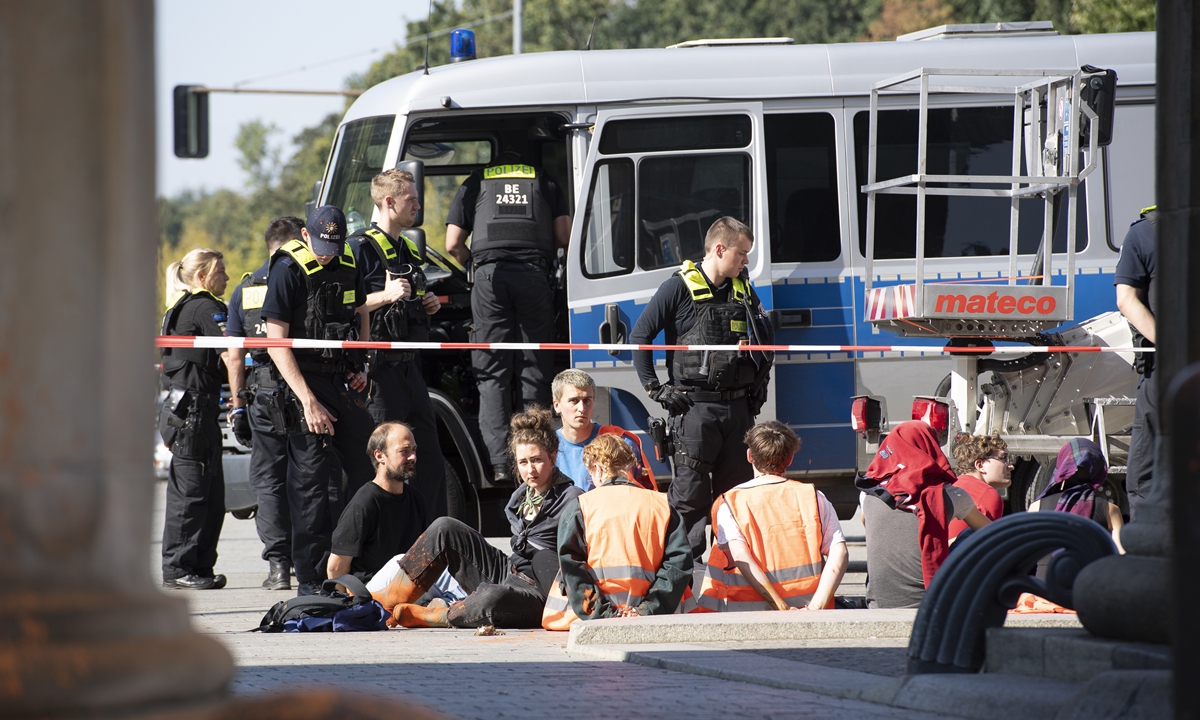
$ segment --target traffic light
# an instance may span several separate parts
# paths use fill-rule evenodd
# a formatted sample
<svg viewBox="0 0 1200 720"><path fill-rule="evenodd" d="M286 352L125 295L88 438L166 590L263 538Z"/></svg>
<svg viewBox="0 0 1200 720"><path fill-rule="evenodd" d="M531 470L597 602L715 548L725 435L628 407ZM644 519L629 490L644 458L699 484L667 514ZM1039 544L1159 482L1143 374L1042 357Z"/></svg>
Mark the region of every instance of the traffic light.
<svg viewBox="0 0 1200 720"><path fill-rule="evenodd" d="M174 89L173 97L174 103L174 154L180 158L206 158L209 151L208 92L198 85L177 85Z"/></svg>

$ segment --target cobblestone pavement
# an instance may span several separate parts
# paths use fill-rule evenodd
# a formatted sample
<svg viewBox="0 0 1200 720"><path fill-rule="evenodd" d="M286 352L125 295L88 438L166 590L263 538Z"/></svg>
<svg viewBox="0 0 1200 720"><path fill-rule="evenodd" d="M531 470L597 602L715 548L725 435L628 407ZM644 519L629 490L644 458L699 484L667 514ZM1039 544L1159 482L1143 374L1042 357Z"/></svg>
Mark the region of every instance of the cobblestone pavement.
<svg viewBox="0 0 1200 720"><path fill-rule="evenodd" d="M227 515L221 538L217 571L229 576L229 587L218 591L176 591L187 595L195 627L221 641L232 653L238 668L231 690L236 695L303 689L329 685L391 699L416 702L457 718L665 717L683 715L694 719L736 716L771 718L902 718L914 720L938 716L795 691L772 688L616 662L602 662L565 653L566 634L540 631L508 631L501 637L478 637L468 630L399 630L375 633L262 635L248 632L274 602L292 597L294 593L262 591L260 584L267 572L252 520L237 520ZM787 645L760 643L735 649L775 654L792 652ZM155 534L161 533L164 482L157 484ZM149 557L157 582L161 577L159 541L153 542ZM857 649L859 660L869 659L863 652L888 652L886 647ZM819 647L820 654L836 655L825 641ZM890 675L890 667L876 671Z"/></svg>

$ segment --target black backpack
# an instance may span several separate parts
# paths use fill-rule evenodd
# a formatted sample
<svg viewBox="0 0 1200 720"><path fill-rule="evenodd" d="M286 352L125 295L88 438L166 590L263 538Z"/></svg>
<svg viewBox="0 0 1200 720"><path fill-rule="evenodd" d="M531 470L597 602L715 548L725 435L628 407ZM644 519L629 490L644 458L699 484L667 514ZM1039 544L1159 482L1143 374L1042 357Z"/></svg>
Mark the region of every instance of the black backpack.
<svg viewBox="0 0 1200 720"><path fill-rule="evenodd" d="M348 574L324 581L318 595L298 596L289 600L277 602L264 615L259 626L251 631L273 633L284 632L288 621L310 618L333 619L335 615L347 610L359 609L362 605L374 605L381 614L383 609L373 599L366 587L357 577ZM363 612L349 613L354 616L364 615L369 617L373 614L362 607ZM345 587L351 594L347 596L336 589L339 584ZM318 630L334 630L333 622ZM354 629L371 630L381 628L363 626ZM366 624L375 625L369 619ZM354 625L363 624L352 621Z"/></svg>

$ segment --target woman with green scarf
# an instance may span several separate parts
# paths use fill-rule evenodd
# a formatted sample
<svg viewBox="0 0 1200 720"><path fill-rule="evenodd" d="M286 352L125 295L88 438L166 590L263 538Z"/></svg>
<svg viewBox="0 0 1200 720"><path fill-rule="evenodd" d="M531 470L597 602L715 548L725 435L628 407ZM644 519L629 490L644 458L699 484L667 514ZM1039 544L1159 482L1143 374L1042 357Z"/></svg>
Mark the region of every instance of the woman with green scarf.
<svg viewBox="0 0 1200 720"><path fill-rule="evenodd" d="M511 418L509 450L521 482L504 509L512 530L511 556L491 546L482 535L461 522L447 517L439 518L417 539L401 562L401 570L384 591L373 596L392 614L389 626L474 628L488 625L511 628L540 628L546 593L536 579L534 556L544 550L543 556L555 559L558 519L567 503L583 492L555 467L558 443L549 410L533 407ZM443 604L418 605L417 601L446 569L468 593L467 598L447 606Z"/></svg>

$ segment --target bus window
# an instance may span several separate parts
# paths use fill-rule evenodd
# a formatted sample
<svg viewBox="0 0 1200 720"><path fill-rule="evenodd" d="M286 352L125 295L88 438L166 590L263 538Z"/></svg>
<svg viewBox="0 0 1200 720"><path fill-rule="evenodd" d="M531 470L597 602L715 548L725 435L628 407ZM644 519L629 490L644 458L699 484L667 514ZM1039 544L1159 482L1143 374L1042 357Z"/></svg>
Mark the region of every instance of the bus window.
<svg viewBox="0 0 1200 720"><path fill-rule="evenodd" d="M692 150L704 150L748 147L752 137L752 122L748 115L714 115L710 116L614 120L606 125L599 146L600 154L612 154Z"/></svg>
<svg viewBox="0 0 1200 720"><path fill-rule="evenodd" d="M927 166L930 174L1010 175L1012 166L1012 106L990 107L938 108L929 110ZM925 257L1008 255L1011 200L1004 197L928 196L926 200ZM891 110L879 112L877 179L885 180L917 172L918 110ZM916 196L879 194L876 201L875 256L878 260L915 258L916 216ZM1038 250L1043 230L1044 201L1040 198L1021 199L1017 253L1032 254ZM864 111L854 115L857 187L867 184L869 113ZM1066 192L1054 197L1054 252L1066 252ZM1081 183L1076 208L1076 252L1087 245L1086 193ZM859 246L864 256L866 249L866 194L858 192Z"/></svg>
<svg viewBox="0 0 1200 720"><path fill-rule="evenodd" d="M767 114L764 118L765 132L769 229L772 262L819 262L837 260L841 247L834 120L829 113Z"/></svg>
<svg viewBox="0 0 1200 720"><path fill-rule="evenodd" d="M633 266L634 226L634 174L632 160L617 159L600 162L596 167L584 219L582 259L584 276L591 278L603 277L631 271Z"/></svg>
<svg viewBox="0 0 1200 720"><path fill-rule="evenodd" d="M704 255L704 237L713 222L724 215L750 225L751 159L743 153L730 154L649 156L642 158L638 166L639 265L646 270L678 265L685 259L699 261Z"/></svg>
<svg viewBox="0 0 1200 720"><path fill-rule="evenodd" d="M369 219L374 207L370 194L371 179L383 169L385 151L390 140L395 116L378 116L350 122L343 126L336 141L335 157L327 187L324 204L340 207L348 216L352 210Z"/></svg>

